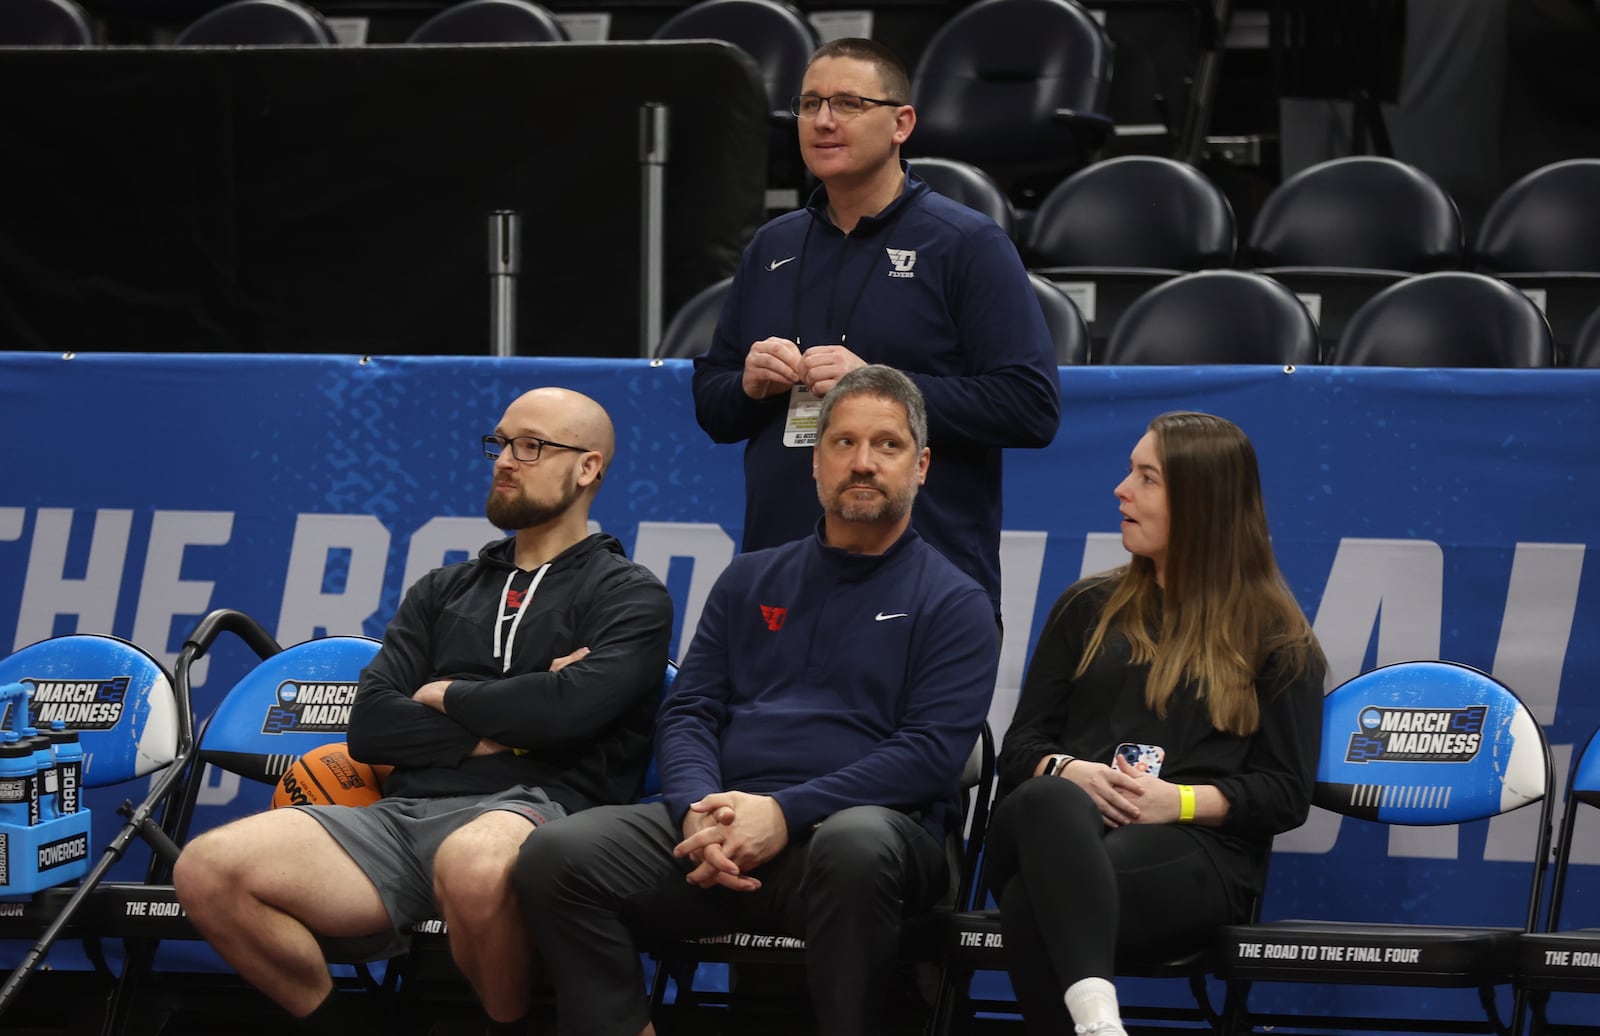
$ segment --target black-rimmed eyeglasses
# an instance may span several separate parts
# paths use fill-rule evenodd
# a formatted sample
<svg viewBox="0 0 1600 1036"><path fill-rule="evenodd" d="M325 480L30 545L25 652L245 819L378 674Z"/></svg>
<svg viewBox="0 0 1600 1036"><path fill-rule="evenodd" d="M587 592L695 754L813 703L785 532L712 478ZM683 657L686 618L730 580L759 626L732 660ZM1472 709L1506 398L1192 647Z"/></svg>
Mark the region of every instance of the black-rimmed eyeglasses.
<svg viewBox="0 0 1600 1036"><path fill-rule="evenodd" d="M483 453L490 460L499 460L507 446L511 447L512 455L518 462L533 463L540 459L542 449L547 447L585 452L590 452L586 448L556 442L532 436L503 437L495 434L482 436Z"/></svg>
<svg viewBox="0 0 1600 1036"><path fill-rule="evenodd" d="M850 119L860 116L866 111L867 105L890 106L900 106L903 102L845 94L838 94L827 97L808 94L791 97L791 114L803 119L813 119L819 114L823 104L827 104L835 119Z"/></svg>

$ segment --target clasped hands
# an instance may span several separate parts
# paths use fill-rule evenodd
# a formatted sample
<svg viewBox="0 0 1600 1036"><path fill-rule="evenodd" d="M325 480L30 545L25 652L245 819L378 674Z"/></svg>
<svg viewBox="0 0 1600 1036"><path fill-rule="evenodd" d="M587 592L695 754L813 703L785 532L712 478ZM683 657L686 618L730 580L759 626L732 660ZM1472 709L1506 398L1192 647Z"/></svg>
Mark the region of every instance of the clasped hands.
<svg viewBox="0 0 1600 1036"><path fill-rule="evenodd" d="M1089 795L1099 810L1106 826L1114 828L1132 824L1155 824L1175 822L1181 813L1181 797L1176 784L1136 770L1119 755L1111 766L1077 759L1057 775L1072 781Z"/></svg>
<svg viewBox="0 0 1600 1036"><path fill-rule="evenodd" d="M825 396L841 376L866 365L866 361L841 345L812 346L802 353L792 340L772 337L755 342L747 354L741 385L748 396L758 400L779 392L786 392L793 385L802 384L817 397Z"/></svg>
<svg viewBox="0 0 1600 1036"><path fill-rule="evenodd" d="M773 797L739 792L717 792L691 804L683 822L684 839L674 848L674 857L691 859L695 864L686 877L688 882L702 888L710 888L717 885L737 891L754 891L760 887L760 881L748 875L750 871L773 858L788 844L787 819Z"/></svg>

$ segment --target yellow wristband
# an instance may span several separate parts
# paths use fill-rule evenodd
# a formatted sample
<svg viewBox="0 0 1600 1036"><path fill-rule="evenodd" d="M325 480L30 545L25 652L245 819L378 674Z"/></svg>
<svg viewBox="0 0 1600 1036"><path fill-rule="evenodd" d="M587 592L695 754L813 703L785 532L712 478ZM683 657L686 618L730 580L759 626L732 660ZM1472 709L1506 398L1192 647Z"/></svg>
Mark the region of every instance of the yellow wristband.
<svg viewBox="0 0 1600 1036"><path fill-rule="evenodd" d="M1193 823L1195 816L1195 795L1193 787L1188 785L1177 785L1180 797L1180 811L1178 819L1178 823Z"/></svg>

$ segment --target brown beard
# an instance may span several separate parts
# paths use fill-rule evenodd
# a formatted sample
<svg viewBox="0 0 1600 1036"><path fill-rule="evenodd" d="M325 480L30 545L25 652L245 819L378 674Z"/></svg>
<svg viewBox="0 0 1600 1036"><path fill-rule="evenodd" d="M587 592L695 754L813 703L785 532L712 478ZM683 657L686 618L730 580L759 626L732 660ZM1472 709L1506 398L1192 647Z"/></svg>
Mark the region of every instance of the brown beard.
<svg viewBox="0 0 1600 1036"><path fill-rule="evenodd" d="M560 516L570 509L578 494L576 487L568 486L563 492L559 500L553 504L546 504L530 500L522 496L508 497L497 495L492 488L485 505L485 517L498 528L505 530L519 530L542 525Z"/></svg>

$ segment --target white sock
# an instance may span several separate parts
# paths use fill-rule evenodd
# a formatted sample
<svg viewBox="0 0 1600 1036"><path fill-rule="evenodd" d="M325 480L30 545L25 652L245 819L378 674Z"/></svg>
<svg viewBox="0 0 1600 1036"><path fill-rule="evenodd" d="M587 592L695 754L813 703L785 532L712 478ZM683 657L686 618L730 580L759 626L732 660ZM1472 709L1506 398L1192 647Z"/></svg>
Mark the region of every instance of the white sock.
<svg viewBox="0 0 1600 1036"><path fill-rule="evenodd" d="M1075 1025L1088 1026L1099 1023L1121 1024L1120 1013L1114 985L1104 978L1092 977L1075 981L1065 992L1064 1000Z"/></svg>

